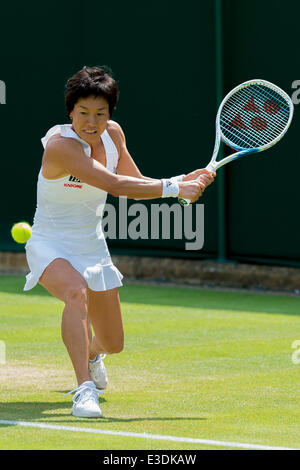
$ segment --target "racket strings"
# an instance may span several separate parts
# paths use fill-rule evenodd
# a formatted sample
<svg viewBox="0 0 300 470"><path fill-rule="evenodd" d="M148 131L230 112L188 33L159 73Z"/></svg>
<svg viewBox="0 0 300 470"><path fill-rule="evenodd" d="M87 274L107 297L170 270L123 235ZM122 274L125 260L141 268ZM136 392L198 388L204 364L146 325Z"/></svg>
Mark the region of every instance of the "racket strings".
<svg viewBox="0 0 300 470"><path fill-rule="evenodd" d="M274 95L270 96L270 92L267 96L264 92L264 95L258 88L252 95L246 94L245 93L243 98L242 96L241 103L243 102L242 111L239 111L244 114L249 112L261 114L272 114L272 120L275 124L275 122L280 123L280 121L284 115L284 111L289 112L289 107L287 103L283 98L278 95L277 96ZM231 97L228 101L228 105L227 110L229 113L233 110L229 108L234 106L234 100L237 98ZM281 119L278 118L278 111L283 110L280 113ZM259 101L259 106L257 106L255 101ZM274 105L279 106L276 110ZM252 105L255 109L250 109ZM263 108L268 108L263 112ZM250 101L250 106L247 106ZM236 108L234 112L238 111ZM264 102L261 101L264 100Z"/></svg>
<svg viewBox="0 0 300 470"><path fill-rule="evenodd" d="M223 117L227 122L230 117L231 122L238 116L240 123L240 128L245 127L251 135L255 135L256 130L252 127L246 126L242 123L245 123L249 117L249 113L254 114L252 118L257 124L261 123L261 125L265 124L268 128L268 132L272 133L275 129L277 132L278 126L284 128L286 124L289 115L284 112L280 112L280 116L274 116L270 119L265 112L257 111L252 111L247 109L243 109L247 106L247 102L242 110L233 108L226 111L228 112ZM235 128L238 130L238 124ZM268 120L265 119L267 116Z"/></svg>
<svg viewBox="0 0 300 470"><path fill-rule="evenodd" d="M272 114L272 118L274 121L278 120L278 112L281 108L280 116L284 115L284 111L289 112L289 106L285 99L278 95L273 94L269 93L263 93L257 88L255 91L254 89L250 95L249 91L245 93L241 97L235 96L230 97L228 101L227 109L230 113L230 107L235 106L236 110L242 113L249 112L261 114L261 113L265 114L266 113ZM250 100L253 103L250 103L256 107L252 110L250 107L246 107ZM272 105L278 105L278 109L273 112L271 108ZM258 100L259 102L259 106L254 102ZM240 101L237 107L237 99ZM264 105L267 109L264 111L263 109Z"/></svg>
<svg viewBox="0 0 300 470"><path fill-rule="evenodd" d="M220 120L220 126L224 136L234 144L242 148L256 148L268 144L278 137L285 129L289 120L290 110L290 106L284 97L271 88L264 85L252 84L239 90L224 103L221 113Z"/></svg>
<svg viewBox="0 0 300 470"><path fill-rule="evenodd" d="M223 116L222 123L229 134L232 134L236 141L241 140L244 144L252 146L263 145L267 142L271 141L279 135L284 129L288 119L287 113L280 113L280 118L270 119L266 120L265 115L260 111L262 103L259 103L258 112L256 109L252 110L247 108L247 103L250 103L247 96L239 102L244 106L231 106L230 110ZM251 128L247 122L250 112L252 116L251 120L252 122L252 127ZM255 103L253 95L250 97L252 103ZM267 127L267 131L263 129ZM256 130L254 126L258 128Z"/></svg>
<svg viewBox="0 0 300 470"><path fill-rule="evenodd" d="M243 99L239 99L239 106L235 105L234 100L228 101L227 112L223 117L222 122L228 138L233 137L235 143L245 147L261 146L277 137L284 129L288 119L286 119L287 113L284 112L285 102L282 108L283 112L280 113L280 118L272 116L273 120L268 117L268 120L264 119L266 113L262 113L262 102L258 100L259 95L250 94L244 94ZM265 99L271 97L265 94L263 94L264 104L268 101ZM248 124L249 116L251 117L252 127ZM251 110L251 105L256 107ZM259 127L256 130L254 126ZM250 103L250 110L249 107L249 101ZM264 128L267 128L267 132Z"/></svg>
<svg viewBox="0 0 300 470"><path fill-rule="evenodd" d="M273 131L269 129L268 136L270 138L266 139L264 135L264 139L258 137L256 131L248 131L247 134L236 128L233 134L232 129L231 120L223 120L222 122L224 135L231 140L236 144L247 148L258 147L270 142L276 138L285 129L285 125L281 126L277 126Z"/></svg>

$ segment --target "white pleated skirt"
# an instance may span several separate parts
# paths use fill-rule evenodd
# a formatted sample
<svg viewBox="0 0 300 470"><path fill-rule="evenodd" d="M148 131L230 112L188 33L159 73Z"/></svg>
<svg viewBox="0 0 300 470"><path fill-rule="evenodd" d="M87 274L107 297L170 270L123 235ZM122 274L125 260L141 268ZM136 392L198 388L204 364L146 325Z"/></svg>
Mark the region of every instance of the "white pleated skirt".
<svg viewBox="0 0 300 470"><path fill-rule="evenodd" d="M27 291L35 287L47 266L54 260L58 258L66 259L85 279L90 289L94 291L106 291L123 285L122 282L123 276L120 272L114 265L109 254L108 250L103 250L103 245L99 243L99 249L94 250L93 252L76 254L68 252L67 247L56 241L51 239L35 239L32 237L26 245L26 255L27 261L30 271L26 277L26 282L23 291Z"/></svg>

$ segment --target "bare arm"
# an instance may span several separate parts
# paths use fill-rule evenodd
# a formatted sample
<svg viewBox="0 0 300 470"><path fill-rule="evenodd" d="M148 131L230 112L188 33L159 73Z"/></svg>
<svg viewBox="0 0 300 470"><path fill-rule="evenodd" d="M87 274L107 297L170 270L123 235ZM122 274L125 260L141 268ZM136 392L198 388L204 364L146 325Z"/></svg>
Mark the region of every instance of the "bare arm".
<svg viewBox="0 0 300 470"><path fill-rule="evenodd" d="M73 139L49 141L44 156L43 160L45 164L59 169L62 173L71 174L90 185L104 190L115 196L126 196L130 198L137 198L142 197L153 198L159 198L162 194L162 184L161 180L155 179L151 181L132 176L120 175L116 175L107 170L103 165L92 158L87 158L80 143Z"/></svg>
<svg viewBox="0 0 300 470"><path fill-rule="evenodd" d="M102 189L116 197L123 196L134 199L154 199L162 197L163 185L161 179L144 178L140 173L130 156L127 162L127 170L123 168L124 174L115 174L106 169L103 165L92 158L87 158L83 150L81 143L73 139L58 138L50 139L45 150L43 158L42 168L47 168L49 172L57 176L52 177L57 177L70 174L84 182L92 186ZM183 182L178 184L179 192L178 197L189 199L193 202L200 197L205 186L201 182L192 181L188 182ZM120 140L116 143L120 149Z"/></svg>
<svg viewBox="0 0 300 470"><path fill-rule="evenodd" d="M123 131L119 124L113 121L109 121L111 122L110 134L111 133L114 139L118 144L119 155L119 159L117 169L117 174L123 175L132 176L150 181L155 181L155 179L145 176L141 173L130 154L127 148L125 136Z"/></svg>
<svg viewBox="0 0 300 470"><path fill-rule="evenodd" d="M118 164L117 169L118 174L132 176L143 179L149 181L156 181L155 179L142 175L142 174L132 158L127 148L126 143L126 139L122 129L119 124L113 121L110 121L110 132L114 138L118 142L119 152L119 160ZM214 179L215 173L209 172L205 169L200 169L192 172L184 176L182 181L191 181L196 180L197 177L201 175L200 180L202 184L202 192L210 184L212 183ZM147 199L147 197L143 197L143 199Z"/></svg>
<svg viewBox="0 0 300 470"><path fill-rule="evenodd" d="M125 138L123 133L121 130L121 142L119 156L119 160L118 164L117 169L118 174L136 177L146 181L150 182L156 181L154 178L147 177L142 174L129 153L125 142ZM137 200L146 199L151 199L151 197L143 196L144 197L139 197L133 198Z"/></svg>

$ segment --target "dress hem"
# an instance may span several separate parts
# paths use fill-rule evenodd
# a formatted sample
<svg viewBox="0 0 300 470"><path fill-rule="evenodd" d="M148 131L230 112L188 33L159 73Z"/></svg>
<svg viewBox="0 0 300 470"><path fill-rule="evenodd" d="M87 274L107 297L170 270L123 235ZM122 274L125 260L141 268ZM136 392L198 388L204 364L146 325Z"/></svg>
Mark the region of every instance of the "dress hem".
<svg viewBox="0 0 300 470"><path fill-rule="evenodd" d="M66 259L79 274L81 274L86 281L90 290L97 291L104 291L113 289L117 287L122 287L123 285L122 281L123 277L122 273L112 264L114 263L103 265L98 265L84 269L79 269L72 265L72 262L63 256L60 256L48 261L46 265L41 267L38 272L30 271L26 276L26 282L23 291L29 291L37 285L40 278L44 271L54 259L61 258Z"/></svg>

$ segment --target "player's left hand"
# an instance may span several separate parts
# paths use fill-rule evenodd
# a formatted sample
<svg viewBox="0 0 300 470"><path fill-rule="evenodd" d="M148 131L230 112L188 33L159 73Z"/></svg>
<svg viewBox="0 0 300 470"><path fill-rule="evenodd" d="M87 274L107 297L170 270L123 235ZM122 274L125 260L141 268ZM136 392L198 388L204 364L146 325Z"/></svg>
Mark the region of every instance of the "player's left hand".
<svg viewBox="0 0 300 470"><path fill-rule="evenodd" d="M216 176L216 172L211 172L204 168L202 169L198 169L186 175L183 179L183 181L186 181L195 180L199 177L200 177L200 181L205 185L205 187L209 186L214 180Z"/></svg>

